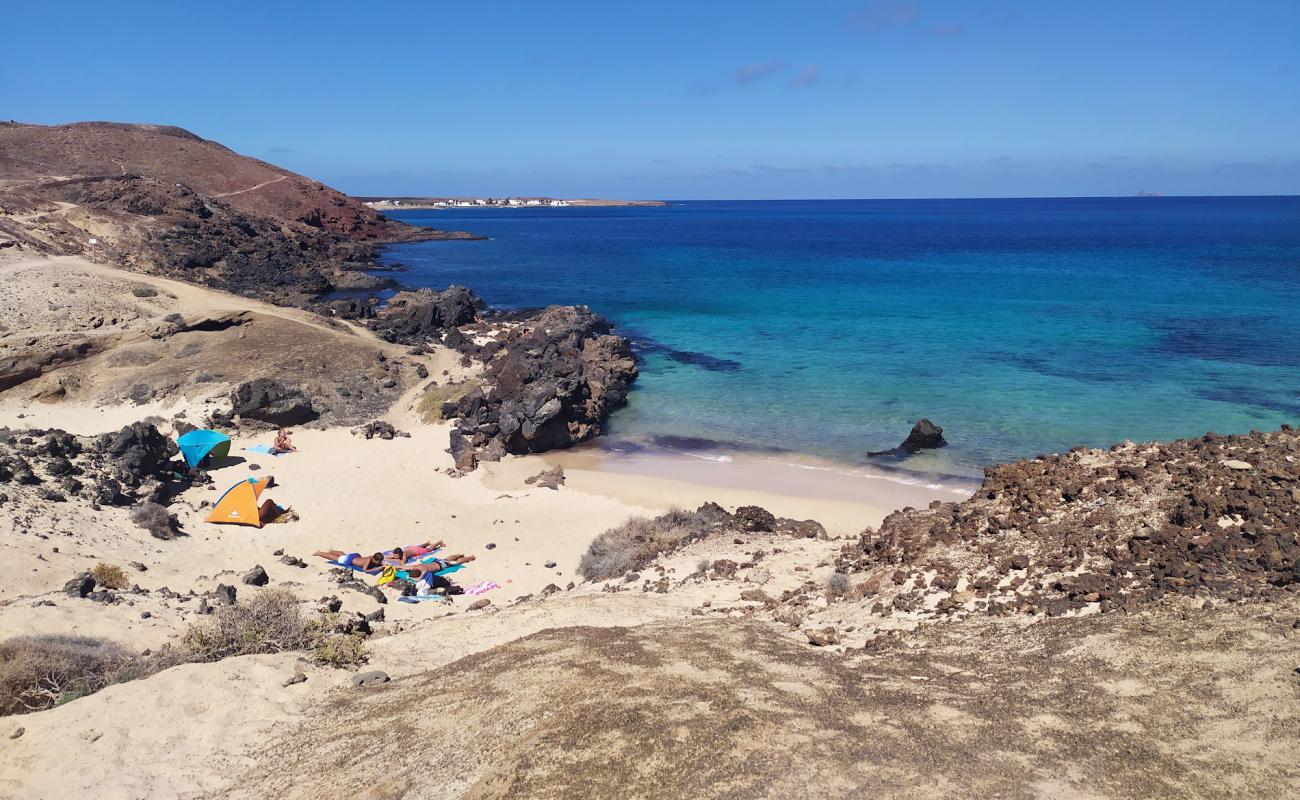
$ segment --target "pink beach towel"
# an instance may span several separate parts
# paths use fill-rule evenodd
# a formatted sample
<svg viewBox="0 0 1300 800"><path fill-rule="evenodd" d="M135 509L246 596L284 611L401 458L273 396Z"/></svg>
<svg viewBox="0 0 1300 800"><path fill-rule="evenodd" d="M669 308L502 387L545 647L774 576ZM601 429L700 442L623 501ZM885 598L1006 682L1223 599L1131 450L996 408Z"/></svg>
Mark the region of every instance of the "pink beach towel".
<svg viewBox="0 0 1300 800"><path fill-rule="evenodd" d="M479 595L496 588L500 588L500 585L491 581L483 581L464 588L464 594L475 595Z"/></svg>

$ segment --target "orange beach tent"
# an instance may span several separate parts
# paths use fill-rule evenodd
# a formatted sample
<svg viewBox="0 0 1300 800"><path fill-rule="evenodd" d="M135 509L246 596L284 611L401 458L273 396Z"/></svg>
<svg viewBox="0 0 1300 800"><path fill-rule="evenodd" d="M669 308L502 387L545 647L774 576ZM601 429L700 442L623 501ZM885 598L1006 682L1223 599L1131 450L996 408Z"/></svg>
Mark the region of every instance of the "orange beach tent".
<svg viewBox="0 0 1300 800"><path fill-rule="evenodd" d="M273 476L252 477L242 480L227 490L218 500L207 519L208 522L250 525L261 528L263 523L259 511L259 498L263 491L273 484Z"/></svg>

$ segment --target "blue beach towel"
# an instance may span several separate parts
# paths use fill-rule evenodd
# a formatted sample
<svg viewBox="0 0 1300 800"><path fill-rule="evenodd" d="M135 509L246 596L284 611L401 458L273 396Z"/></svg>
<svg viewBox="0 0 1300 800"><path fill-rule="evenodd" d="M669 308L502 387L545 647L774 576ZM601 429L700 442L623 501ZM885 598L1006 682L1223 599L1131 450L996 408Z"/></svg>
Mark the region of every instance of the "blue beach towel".
<svg viewBox="0 0 1300 800"><path fill-rule="evenodd" d="M340 567L370 575L377 575L379 570L370 571L364 570L358 567L336 561L325 561L330 565ZM441 577L458 571L464 568L463 564L451 565L447 568L434 573L426 573ZM399 578L408 579L410 573L402 570L398 570L397 574Z"/></svg>
<svg viewBox="0 0 1300 800"><path fill-rule="evenodd" d="M432 594L431 595L421 596L404 596L399 598L399 602L413 603L417 603L425 601L442 601L446 600L446 596L442 595Z"/></svg>
<svg viewBox="0 0 1300 800"><path fill-rule="evenodd" d="M282 454L271 446L259 444L248 447L242 448L245 451L269 455L277 457Z"/></svg>

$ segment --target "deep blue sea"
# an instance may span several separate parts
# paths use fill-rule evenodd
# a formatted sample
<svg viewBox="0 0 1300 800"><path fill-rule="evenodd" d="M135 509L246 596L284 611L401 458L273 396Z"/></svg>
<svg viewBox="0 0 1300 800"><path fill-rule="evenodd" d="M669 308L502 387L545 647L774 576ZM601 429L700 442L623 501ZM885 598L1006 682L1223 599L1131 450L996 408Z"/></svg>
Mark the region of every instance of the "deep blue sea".
<svg viewBox="0 0 1300 800"><path fill-rule="evenodd" d="M1300 197L882 201L688 202L650 208L535 208L396 212L393 216L417 225L468 230L491 237L490 241L413 243L391 247L385 258L409 268L397 276L404 284L442 288L454 282L471 286L493 306L586 303L638 341L645 365L629 405L612 419L612 440L650 442L668 437L696 437L742 447L784 449L864 465L867 451L894 447L923 415L943 426L950 446L908 464L921 470L975 474L983 465L1085 445L1238 432L1300 422Z"/></svg>

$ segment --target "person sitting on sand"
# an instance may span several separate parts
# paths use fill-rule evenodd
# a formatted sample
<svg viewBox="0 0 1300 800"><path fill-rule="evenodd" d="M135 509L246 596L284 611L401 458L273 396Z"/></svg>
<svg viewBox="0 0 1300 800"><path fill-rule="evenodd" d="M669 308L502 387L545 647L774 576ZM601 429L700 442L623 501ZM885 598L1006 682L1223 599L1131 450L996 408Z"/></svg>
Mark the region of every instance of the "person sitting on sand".
<svg viewBox="0 0 1300 800"><path fill-rule="evenodd" d="M364 558L357 552L346 553L340 550L315 551L314 555L368 573L377 573L385 566L384 553L377 552L368 557Z"/></svg>
<svg viewBox="0 0 1300 800"><path fill-rule="evenodd" d="M288 429L278 429L272 448L277 453L289 453L296 452L296 448L291 441Z"/></svg>

